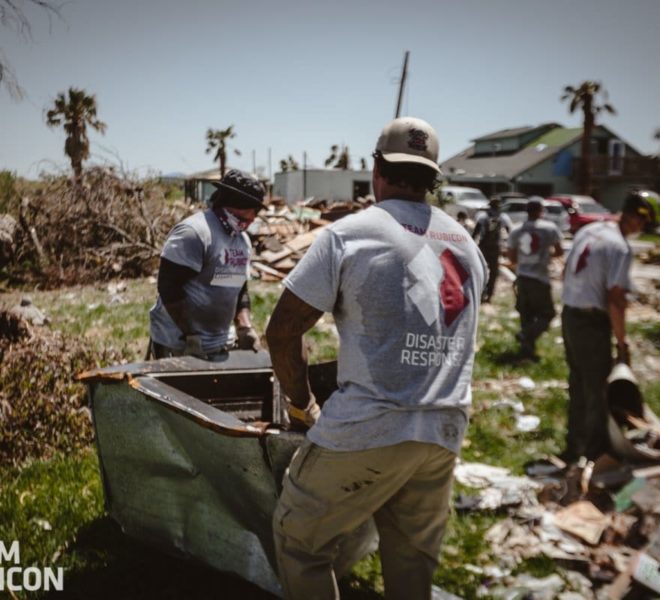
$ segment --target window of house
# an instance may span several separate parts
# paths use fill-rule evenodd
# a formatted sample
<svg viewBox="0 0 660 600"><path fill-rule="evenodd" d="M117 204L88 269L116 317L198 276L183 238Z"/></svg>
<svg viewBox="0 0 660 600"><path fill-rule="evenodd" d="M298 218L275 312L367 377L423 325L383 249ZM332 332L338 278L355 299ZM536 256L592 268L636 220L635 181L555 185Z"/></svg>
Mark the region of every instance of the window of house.
<svg viewBox="0 0 660 600"><path fill-rule="evenodd" d="M608 171L609 175L623 175L625 147L624 143L616 139L610 139L608 146Z"/></svg>

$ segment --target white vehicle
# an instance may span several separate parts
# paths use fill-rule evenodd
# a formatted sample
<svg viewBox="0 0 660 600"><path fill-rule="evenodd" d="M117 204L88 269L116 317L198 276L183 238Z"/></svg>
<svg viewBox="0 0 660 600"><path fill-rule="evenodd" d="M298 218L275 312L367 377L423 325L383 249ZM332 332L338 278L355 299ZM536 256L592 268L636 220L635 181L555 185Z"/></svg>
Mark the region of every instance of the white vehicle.
<svg viewBox="0 0 660 600"><path fill-rule="evenodd" d="M469 218L473 218L478 211L487 209L489 203L488 199L480 189L462 186L441 186L440 193L442 197L446 202L444 209L449 215L455 218L461 211L466 213Z"/></svg>
<svg viewBox="0 0 660 600"><path fill-rule="evenodd" d="M555 223L562 233L566 232L570 229L569 216L565 208L560 202L553 200L546 200L538 198L541 200L544 210L542 218ZM532 198L520 198L518 199L508 200L501 205L501 212L507 215L514 225L519 224L527 220L527 203Z"/></svg>

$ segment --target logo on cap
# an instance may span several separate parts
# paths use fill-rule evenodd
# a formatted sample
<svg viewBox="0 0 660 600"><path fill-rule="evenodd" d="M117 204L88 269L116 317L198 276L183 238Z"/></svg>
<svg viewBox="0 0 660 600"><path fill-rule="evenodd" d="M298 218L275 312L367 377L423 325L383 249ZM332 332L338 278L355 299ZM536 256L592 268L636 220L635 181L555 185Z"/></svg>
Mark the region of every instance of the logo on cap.
<svg viewBox="0 0 660 600"><path fill-rule="evenodd" d="M408 133L408 147L414 150L418 151L423 152L427 151L427 141L429 137L429 134L419 129L411 128Z"/></svg>

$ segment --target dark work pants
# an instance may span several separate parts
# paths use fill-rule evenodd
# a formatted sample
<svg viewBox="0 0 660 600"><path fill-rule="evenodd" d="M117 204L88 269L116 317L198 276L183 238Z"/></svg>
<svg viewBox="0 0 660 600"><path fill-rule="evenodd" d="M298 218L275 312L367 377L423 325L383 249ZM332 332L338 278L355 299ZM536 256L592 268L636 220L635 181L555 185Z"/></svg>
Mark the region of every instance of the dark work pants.
<svg viewBox="0 0 660 600"><path fill-rule="evenodd" d="M585 455L588 459L595 459L609 449L609 438L607 429L608 413L606 394L607 379L612 367L611 340L611 326L608 314L597 310L582 310L565 306L562 312L562 330L569 372L569 400L566 456L570 461Z"/></svg>
<svg viewBox="0 0 660 600"><path fill-rule="evenodd" d="M498 246L493 247L489 246L483 247L479 246L487 264L489 272L489 276L482 298L483 301L489 301L493 295L497 278L499 273L499 255L500 251Z"/></svg>
<svg viewBox="0 0 660 600"><path fill-rule="evenodd" d="M536 341L548 328L556 313L553 304L550 284L529 277L519 276L516 281L516 309L519 313L521 326L519 338L522 354L531 356L535 354L535 347Z"/></svg>

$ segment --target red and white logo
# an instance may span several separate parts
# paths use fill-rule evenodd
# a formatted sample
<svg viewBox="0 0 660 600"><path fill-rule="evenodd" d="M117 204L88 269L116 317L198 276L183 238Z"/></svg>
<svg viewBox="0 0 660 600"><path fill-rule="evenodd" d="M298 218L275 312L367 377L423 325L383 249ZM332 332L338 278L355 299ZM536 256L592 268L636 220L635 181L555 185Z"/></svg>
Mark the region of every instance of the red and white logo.
<svg viewBox="0 0 660 600"><path fill-rule="evenodd" d="M464 291L465 282L469 279L469 274L460 262L449 249L444 250L439 256L435 255L429 246L425 246L408 265L408 270L413 276L416 282L408 291L408 295L420 312L427 325L431 325L440 317L442 308L443 321L446 326L450 326L469 304L469 298Z"/></svg>

